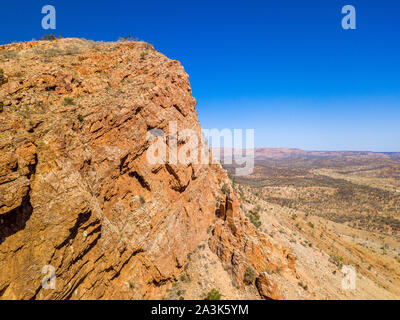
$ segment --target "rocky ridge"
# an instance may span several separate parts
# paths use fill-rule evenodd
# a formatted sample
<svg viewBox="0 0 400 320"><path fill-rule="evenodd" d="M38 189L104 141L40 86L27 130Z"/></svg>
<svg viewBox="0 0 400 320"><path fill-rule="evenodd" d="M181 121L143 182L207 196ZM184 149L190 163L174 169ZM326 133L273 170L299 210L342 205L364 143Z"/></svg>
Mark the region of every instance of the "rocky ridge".
<svg viewBox="0 0 400 320"><path fill-rule="evenodd" d="M188 77L180 63L169 59L144 42L128 41L113 43L94 42L80 39L61 39L53 41L36 41L0 46L0 233L0 299L163 299L184 270L190 256L201 243L206 243L211 251L220 261L237 287L243 287L247 268L253 269L259 294L256 298L281 298L279 287L264 273L278 269L291 274L295 273L295 258L286 246L271 242L249 222L240 208L240 203L225 172L219 164L151 165L145 156L150 144L145 134L154 127L168 132L169 121L176 121L178 128L193 128L200 139L201 131L196 112L196 102L192 95ZM48 269L54 267L56 283L55 290L42 288L42 282ZM179 148L183 148L186 142L174 136Z"/></svg>

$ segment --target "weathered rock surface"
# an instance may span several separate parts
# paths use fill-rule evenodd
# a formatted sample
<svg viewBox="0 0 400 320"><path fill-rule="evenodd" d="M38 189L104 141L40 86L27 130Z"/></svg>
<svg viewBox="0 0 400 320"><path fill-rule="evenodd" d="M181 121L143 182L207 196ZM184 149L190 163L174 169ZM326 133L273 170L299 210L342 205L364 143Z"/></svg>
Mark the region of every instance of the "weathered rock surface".
<svg viewBox="0 0 400 320"><path fill-rule="evenodd" d="M281 300L282 296L278 287L277 283L265 272L264 272L260 274L260 275L256 280L256 286L262 298L267 299L277 300Z"/></svg>
<svg viewBox="0 0 400 320"><path fill-rule="evenodd" d="M228 197L222 194L221 185L230 181L219 165L189 163L185 165L150 165L145 156L150 144L146 139L147 130L158 128L167 133L169 121L176 121L178 129L193 128L200 138L201 131L187 75L179 62L167 58L144 42L97 43L76 39L63 39L50 42L45 41L13 44L0 47L0 68L4 70L0 90L0 177L0 299L143 299L162 298L182 271L188 256L200 243L209 237L209 246L231 270L235 281L242 282L245 270L251 264L258 273L277 268L294 269L286 249L276 248L266 241L241 212L237 198L232 191ZM56 290L42 288L44 266L54 266L56 277ZM217 199L223 199L224 204L217 206ZM185 141L178 141L179 148L185 145Z"/></svg>
<svg viewBox="0 0 400 320"><path fill-rule="evenodd" d="M265 235L257 230L245 216L239 208L239 202L235 194L231 191L224 204L220 204L217 214L219 218L216 222L209 243L211 250L217 254L225 266L231 269L234 280L240 286L244 284L244 279L247 268L254 268L256 273L262 273L266 271L272 272L279 271L286 271L292 273L295 269L294 262L294 257L290 252L289 248L284 246L274 245L268 241Z"/></svg>

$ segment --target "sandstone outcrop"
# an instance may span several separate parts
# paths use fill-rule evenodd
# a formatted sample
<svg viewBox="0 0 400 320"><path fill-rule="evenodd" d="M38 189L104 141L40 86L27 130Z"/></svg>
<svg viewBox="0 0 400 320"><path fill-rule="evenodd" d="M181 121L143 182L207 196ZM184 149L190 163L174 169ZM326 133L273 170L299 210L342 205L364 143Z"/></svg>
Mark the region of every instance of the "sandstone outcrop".
<svg viewBox="0 0 400 320"><path fill-rule="evenodd" d="M229 181L220 165L189 163L185 165L150 164L145 155L151 143L146 140L147 131L156 128L168 132L169 121L175 121L179 129L191 128L201 137L201 131L196 112L196 102L192 95L187 75L179 62L168 59L148 44L141 42L98 43L77 39L63 39L54 41L37 41L0 46L0 67L3 71L0 87L0 243L0 299L160 299L182 271L190 253L203 241L209 238L209 246L231 270L235 281L241 284L246 269L250 264L258 273L277 268L294 269L289 252L281 248L277 249L263 237L241 212L238 200L232 189L228 197L221 192L221 186ZM42 281L52 267L55 271L55 290L43 288ZM179 140L178 147L182 148L186 142ZM224 203L217 205L217 199L224 199Z"/></svg>
<svg viewBox="0 0 400 320"><path fill-rule="evenodd" d="M219 218L214 225L209 242L210 249L217 254L225 266L230 269L234 279L239 287L245 284L245 275L248 268L254 269L256 274L264 274L266 270L267 272L286 271L292 274L295 270L295 258L291 253L288 247L272 244L263 233L259 232L244 215L239 206L239 201L232 190L226 198L225 203L220 204L217 214ZM277 292L273 299L281 295ZM259 292L262 296L266 295Z"/></svg>
<svg viewBox="0 0 400 320"><path fill-rule="evenodd" d="M260 274L260 275L256 280L256 286L262 298L267 299L277 300L281 300L282 296L278 287L277 283L265 272L264 272Z"/></svg>

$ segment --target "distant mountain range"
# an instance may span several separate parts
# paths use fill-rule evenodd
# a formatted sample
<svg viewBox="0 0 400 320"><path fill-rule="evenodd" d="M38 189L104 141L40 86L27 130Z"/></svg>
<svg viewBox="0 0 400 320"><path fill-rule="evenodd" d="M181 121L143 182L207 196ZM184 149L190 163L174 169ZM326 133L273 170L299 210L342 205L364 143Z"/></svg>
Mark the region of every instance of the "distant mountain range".
<svg viewBox="0 0 400 320"><path fill-rule="evenodd" d="M254 150L255 160L277 160L281 159L304 158L313 158L317 157L321 158L342 157L369 157L367 158L375 157L391 159L400 160L400 152L382 152L360 151L308 151L295 148L255 148ZM227 151L231 152L238 153L242 152L244 155L244 149L219 148L213 149L216 154L220 149L220 158L222 158Z"/></svg>

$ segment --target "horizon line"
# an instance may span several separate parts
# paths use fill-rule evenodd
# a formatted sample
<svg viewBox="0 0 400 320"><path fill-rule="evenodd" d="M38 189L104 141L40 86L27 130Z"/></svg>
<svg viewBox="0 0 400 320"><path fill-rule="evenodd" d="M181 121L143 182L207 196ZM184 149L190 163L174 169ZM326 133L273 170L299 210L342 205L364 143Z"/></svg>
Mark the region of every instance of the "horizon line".
<svg viewBox="0 0 400 320"><path fill-rule="evenodd" d="M385 154L400 153L400 151L381 151L359 150L329 150L325 149L315 150L304 149L293 147L264 147L246 148L218 147L214 148L210 146L210 148L214 150L221 149L243 150L258 150L262 149L275 150L288 150L286 151L295 150L307 152L334 152L341 153L345 152L360 153L366 153Z"/></svg>

